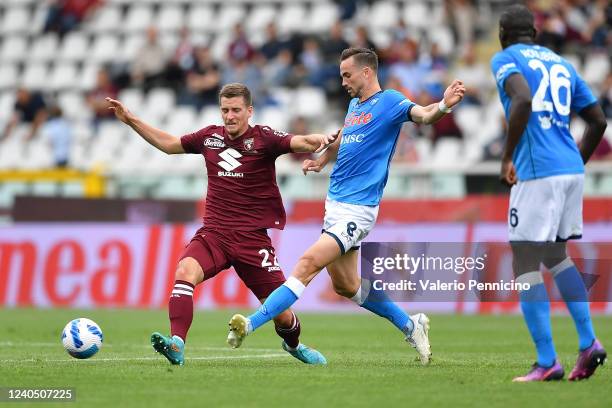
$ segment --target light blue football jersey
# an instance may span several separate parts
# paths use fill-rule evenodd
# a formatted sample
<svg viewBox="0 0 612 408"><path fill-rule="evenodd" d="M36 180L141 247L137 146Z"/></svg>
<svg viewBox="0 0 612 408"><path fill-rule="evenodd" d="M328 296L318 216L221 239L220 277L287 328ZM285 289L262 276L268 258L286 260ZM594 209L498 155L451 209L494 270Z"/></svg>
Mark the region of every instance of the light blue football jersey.
<svg viewBox="0 0 612 408"><path fill-rule="evenodd" d="M578 148L569 131L570 111L578 112L597 101L585 82L577 73L574 67L564 59L547 48L529 44L514 44L494 56L490 62L507 120L509 116L511 100L504 90L505 80L514 73L522 74L530 87L532 99L532 112L525 130L513 154L513 160L519 180L527 180L563 174L577 174L584 173L584 166Z"/></svg>
<svg viewBox="0 0 612 408"><path fill-rule="evenodd" d="M390 163L403 122L410 120L410 111L415 104L397 90L386 90L378 92L361 103L358 98L353 98L350 102L342 131L342 135L336 163L331 174L328 197L333 200L350 204L375 206L379 204L387 180Z"/></svg>

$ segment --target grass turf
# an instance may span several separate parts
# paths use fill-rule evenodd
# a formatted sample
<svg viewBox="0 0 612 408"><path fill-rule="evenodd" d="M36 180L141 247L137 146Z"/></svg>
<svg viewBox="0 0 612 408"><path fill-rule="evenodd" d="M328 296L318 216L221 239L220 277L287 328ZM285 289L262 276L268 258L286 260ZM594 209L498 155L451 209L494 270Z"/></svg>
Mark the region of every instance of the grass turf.
<svg viewBox="0 0 612 408"><path fill-rule="evenodd" d="M534 359L534 351L520 316L470 316L432 315L430 336L434 360L430 366L424 368L415 360L416 354L388 322L367 314L301 314L303 342L322 351L328 359L328 367L313 367L304 365L281 350L280 341L270 324L248 338L240 349L233 350L226 347L227 322L233 311L197 312L188 339L185 367L173 367L162 357L154 353L149 343L150 332L160 330L166 332L168 325L166 311L108 310L56 310L0 309L0 386L25 387L76 387L76 402L52 405L100 407L205 406L273 407L288 406L326 407L331 406L437 406L470 407L525 406L550 407L569 406L612 407L612 397L609 392L612 378L609 367L600 368L590 380L577 383L562 382L531 384L517 384L510 382L514 376L525 373ZM101 351L90 360L77 360L68 356L61 346L60 333L66 322L77 317L88 317L97 322L103 330L105 341ZM553 330L558 354L568 374L575 362L577 342L572 322L568 316L553 317ZM612 345L612 317L594 317L596 330L604 345ZM48 404L37 402L28 405L40 407Z"/></svg>

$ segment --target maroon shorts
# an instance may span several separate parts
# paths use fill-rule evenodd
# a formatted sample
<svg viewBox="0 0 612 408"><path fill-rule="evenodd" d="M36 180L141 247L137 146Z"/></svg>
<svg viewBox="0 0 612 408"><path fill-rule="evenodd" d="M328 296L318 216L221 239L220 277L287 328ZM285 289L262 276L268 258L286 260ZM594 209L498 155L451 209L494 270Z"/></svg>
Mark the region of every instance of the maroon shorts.
<svg viewBox="0 0 612 408"><path fill-rule="evenodd" d="M285 278L276 258L275 251L265 229L253 231L219 230L202 227L196 233L179 258L193 257L199 264L204 272L204 280L210 279L220 272L232 266L240 278L258 299L266 298L274 290L285 282Z"/></svg>

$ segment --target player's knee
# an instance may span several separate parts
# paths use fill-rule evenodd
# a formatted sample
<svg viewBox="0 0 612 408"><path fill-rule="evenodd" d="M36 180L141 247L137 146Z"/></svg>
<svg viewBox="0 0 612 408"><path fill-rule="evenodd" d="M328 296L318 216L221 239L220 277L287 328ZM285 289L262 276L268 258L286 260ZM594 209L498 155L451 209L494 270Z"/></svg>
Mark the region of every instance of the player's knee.
<svg viewBox="0 0 612 408"><path fill-rule="evenodd" d="M190 258L186 258L180 261L175 272L175 279L189 282L195 285L203 280L203 273L198 263L194 260Z"/></svg>
<svg viewBox="0 0 612 408"><path fill-rule="evenodd" d="M307 283L323 268L319 265L318 265L314 256L310 254L305 254L300 257L296 266L296 277L302 281L302 283Z"/></svg>
<svg viewBox="0 0 612 408"><path fill-rule="evenodd" d="M333 284L335 292L339 295L346 298L350 298L354 297L357 292L358 290L359 292L359 284L355 285L347 282L343 282L339 283L335 282Z"/></svg>
<svg viewBox="0 0 612 408"><path fill-rule="evenodd" d="M288 327L292 325L293 321L293 314L289 308L278 315L273 319L274 321L275 326L282 327Z"/></svg>

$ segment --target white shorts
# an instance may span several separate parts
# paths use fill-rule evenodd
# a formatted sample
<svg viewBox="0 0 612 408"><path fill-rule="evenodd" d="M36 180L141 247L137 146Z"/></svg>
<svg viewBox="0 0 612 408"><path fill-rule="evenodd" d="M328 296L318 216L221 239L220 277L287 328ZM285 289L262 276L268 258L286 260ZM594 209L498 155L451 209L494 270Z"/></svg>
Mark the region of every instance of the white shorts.
<svg viewBox="0 0 612 408"><path fill-rule="evenodd" d="M510 241L557 242L581 238L583 225L582 218L584 174L572 174L547 177L525 181L520 181L512 187L510 197L510 206L508 216Z"/></svg>
<svg viewBox="0 0 612 408"><path fill-rule="evenodd" d="M323 231L333 237L337 242L343 254L352 249L359 249L358 245L369 233L375 225L379 207L375 206L356 205L335 201L327 198L325 205L325 214L323 227Z"/></svg>

